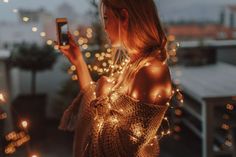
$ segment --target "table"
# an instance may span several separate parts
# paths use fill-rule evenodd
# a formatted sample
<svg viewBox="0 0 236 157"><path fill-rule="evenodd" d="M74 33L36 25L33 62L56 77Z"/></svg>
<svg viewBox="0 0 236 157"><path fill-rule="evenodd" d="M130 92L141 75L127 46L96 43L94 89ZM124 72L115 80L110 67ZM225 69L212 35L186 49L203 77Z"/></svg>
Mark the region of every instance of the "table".
<svg viewBox="0 0 236 157"><path fill-rule="evenodd" d="M213 151L213 142L214 124L213 126L214 118L214 113L213 111L216 106L222 105L222 103L229 103L236 104L236 66L235 66L221 62L217 62L219 63L208 65L192 67L178 66L170 68L172 79L175 82L180 83L180 89L185 93L198 102L201 106L201 110L200 114L195 112L192 108L186 105L186 108L188 108L188 111L201 121L202 131L198 132L196 129L195 132L199 134L202 139L202 151L203 149L202 156L205 157L212 157L218 154Z"/></svg>

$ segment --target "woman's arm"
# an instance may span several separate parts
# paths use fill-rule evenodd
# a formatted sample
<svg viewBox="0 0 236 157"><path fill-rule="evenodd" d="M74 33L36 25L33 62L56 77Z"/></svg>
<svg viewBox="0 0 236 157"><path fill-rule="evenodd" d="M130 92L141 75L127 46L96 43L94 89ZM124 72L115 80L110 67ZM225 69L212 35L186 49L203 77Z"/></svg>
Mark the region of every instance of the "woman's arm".
<svg viewBox="0 0 236 157"><path fill-rule="evenodd" d="M66 56L71 63L72 64L76 66L76 70L78 78L78 82L80 89L84 89L91 83L92 79L87 66L86 62L84 60L83 56L79 47L75 42L75 41L72 36L70 32L68 32L69 39L69 43L70 47L69 48L59 47L60 51Z"/></svg>

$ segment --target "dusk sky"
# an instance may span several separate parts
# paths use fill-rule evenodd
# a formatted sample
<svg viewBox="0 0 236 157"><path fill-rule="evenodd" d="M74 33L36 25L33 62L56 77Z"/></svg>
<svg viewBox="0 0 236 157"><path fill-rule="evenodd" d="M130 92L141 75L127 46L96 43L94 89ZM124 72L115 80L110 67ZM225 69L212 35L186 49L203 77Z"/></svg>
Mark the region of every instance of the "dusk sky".
<svg viewBox="0 0 236 157"><path fill-rule="evenodd" d="M192 18L201 19L202 17L208 19L217 19L219 10L222 5L231 4L235 4L236 6L236 1L234 0L156 0L160 9L159 11L162 18L167 19L174 19L176 20L181 18L190 19ZM89 4L88 0L9 0L9 3L3 3L3 0L0 0L0 21L16 21L17 17L12 11L14 8L35 9L42 7L52 12L55 12L56 8L61 4L64 2L71 4L75 9L75 11L81 15L85 14L88 9L89 11Z"/></svg>

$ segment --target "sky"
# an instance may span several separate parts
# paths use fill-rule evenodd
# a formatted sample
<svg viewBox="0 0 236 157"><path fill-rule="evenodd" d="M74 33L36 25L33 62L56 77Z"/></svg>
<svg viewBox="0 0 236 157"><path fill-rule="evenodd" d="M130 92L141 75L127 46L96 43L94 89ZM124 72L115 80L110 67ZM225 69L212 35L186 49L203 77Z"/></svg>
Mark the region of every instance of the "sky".
<svg viewBox="0 0 236 157"><path fill-rule="evenodd" d="M163 19L169 20L188 19L210 19L217 20L218 16L219 16L219 12L222 6L228 4L236 4L236 0L154 0L157 2L160 14ZM17 17L12 11L12 9L17 8L32 9L36 9L42 7L50 11L54 12L58 6L64 2L71 4L75 9L78 14L83 15L90 9L88 0L9 0L9 3L3 3L3 0L0 0L0 21L16 21Z"/></svg>
<svg viewBox="0 0 236 157"><path fill-rule="evenodd" d="M89 8L88 0L9 0L9 2L7 3L3 3L3 0L0 0L0 21L6 20L7 21L13 21L17 20L17 16L11 11L16 8L32 9L36 9L41 8L41 7L53 12L56 10L59 5L65 2L71 4L69 5L74 6L75 10L78 14L84 14Z"/></svg>

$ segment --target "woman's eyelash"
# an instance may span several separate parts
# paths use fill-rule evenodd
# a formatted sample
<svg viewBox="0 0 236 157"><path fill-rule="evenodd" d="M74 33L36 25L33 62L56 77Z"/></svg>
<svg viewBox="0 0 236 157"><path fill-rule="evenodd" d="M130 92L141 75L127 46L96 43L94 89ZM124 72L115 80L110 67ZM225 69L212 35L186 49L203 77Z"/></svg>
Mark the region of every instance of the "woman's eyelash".
<svg viewBox="0 0 236 157"><path fill-rule="evenodd" d="M108 17L104 16L104 20L107 20L107 18Z"/></svg>

